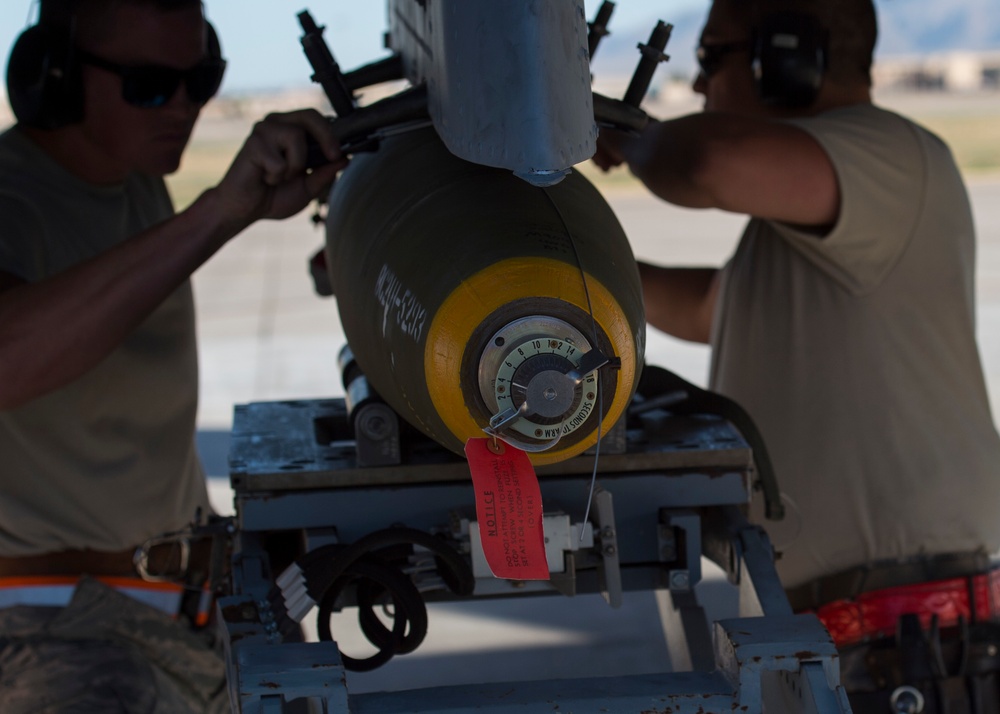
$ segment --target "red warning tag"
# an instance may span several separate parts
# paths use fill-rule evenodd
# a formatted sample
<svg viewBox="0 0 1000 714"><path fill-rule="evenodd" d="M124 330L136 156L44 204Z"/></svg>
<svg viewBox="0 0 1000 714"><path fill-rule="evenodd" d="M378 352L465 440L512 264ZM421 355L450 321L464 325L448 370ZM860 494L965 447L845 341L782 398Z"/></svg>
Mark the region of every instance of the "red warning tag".
<svg viewBox="0 0 1000 714"><path fill-rule="evenodd" d="M520 580L548 580L550 576L545 555L541 496L537 478L526 453L501 441L487 438L473 438L466 441L465 452L469 463L475 490L478 525L486 560L495 577Z"/></svg>

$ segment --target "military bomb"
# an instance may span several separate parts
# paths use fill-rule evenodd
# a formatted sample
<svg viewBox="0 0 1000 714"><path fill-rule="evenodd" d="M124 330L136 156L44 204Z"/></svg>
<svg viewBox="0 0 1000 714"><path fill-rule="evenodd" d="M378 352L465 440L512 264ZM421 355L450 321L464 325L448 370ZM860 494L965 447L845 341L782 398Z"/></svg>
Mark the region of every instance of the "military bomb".
<svg viewBox="0 0 1000 714"><path fill-rule="evenodd" d="M326 259L346 338L369 383L400 416L440 444L460 454L467 439L492 434L530 453L534 464L555 463L584 452L618 421L632 396L642 367L645 323L637 267L622 228L600 193L577 171L551 187L536 187L503 170L470 163L451 155L431 128L382 139L377 152L356 155L331 192L326 228Z"/></svg>

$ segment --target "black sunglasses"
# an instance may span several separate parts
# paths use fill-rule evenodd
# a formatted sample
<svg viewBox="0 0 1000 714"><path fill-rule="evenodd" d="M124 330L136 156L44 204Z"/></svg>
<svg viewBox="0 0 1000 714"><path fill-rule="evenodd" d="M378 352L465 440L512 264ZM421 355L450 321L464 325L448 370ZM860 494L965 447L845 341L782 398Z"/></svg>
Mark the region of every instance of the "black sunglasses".
<svg viewBox="0 0 1000 714"><path fill-rule="evenodd" d="M718 71L726 55L736 52L751 50L751 44L748 40L739 42L699 45L696 50L696 57L701 71L706 78Z"/></svg>
<svg viewBox="0 0 1000 714"><path fill-rule="evenodd" d="M182 70L157 65L131 66L122 65L106 60L81 49L76 49L76 55L83 62L119 75L122 80L122 96L125 102L136 107L147 108L159 107L169 102L183 81L190 101L202 105L217 93L227 64L222 58L206 58L190 69Z"/></svg>

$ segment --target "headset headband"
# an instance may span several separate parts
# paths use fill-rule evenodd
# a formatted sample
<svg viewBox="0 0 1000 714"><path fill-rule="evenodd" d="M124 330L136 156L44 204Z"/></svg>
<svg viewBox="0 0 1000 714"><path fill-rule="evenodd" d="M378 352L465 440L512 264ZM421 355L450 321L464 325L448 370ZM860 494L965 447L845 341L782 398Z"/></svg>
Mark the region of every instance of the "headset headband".
<svg viewBox="0 0 1000 714"><path fill-rule="evenodd" d="M38 25L50 26L67 25L71 22L73 15L74 0L39 0L39 12Z"/></svg>

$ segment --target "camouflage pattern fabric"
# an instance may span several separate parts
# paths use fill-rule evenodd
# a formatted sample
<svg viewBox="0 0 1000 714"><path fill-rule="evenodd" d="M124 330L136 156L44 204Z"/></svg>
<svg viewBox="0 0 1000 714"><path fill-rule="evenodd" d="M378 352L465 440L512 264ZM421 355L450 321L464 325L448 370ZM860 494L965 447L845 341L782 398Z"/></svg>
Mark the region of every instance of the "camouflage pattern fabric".
<svg viewBox="0 0 1000 714"><path fill-rule="evenodd" d="M82 578L71 601L65 608L18 606L0 610L0 710L6 714L51 714L66 712L77 714L158 714L219 713L231 711L225 680L225 666L221 651L213 645L210 632L194 632L166 614L137 601L91 578Z"/></svg>

